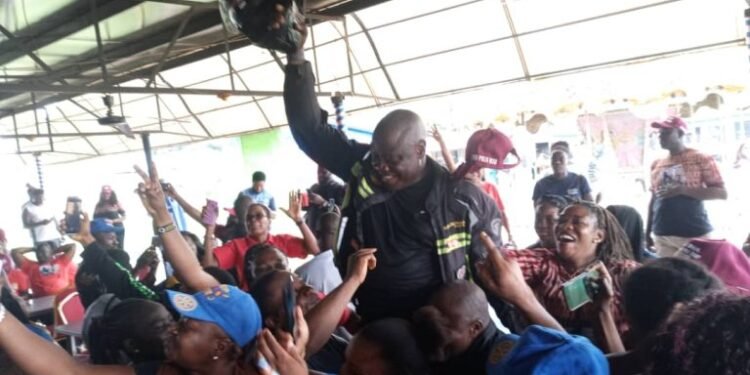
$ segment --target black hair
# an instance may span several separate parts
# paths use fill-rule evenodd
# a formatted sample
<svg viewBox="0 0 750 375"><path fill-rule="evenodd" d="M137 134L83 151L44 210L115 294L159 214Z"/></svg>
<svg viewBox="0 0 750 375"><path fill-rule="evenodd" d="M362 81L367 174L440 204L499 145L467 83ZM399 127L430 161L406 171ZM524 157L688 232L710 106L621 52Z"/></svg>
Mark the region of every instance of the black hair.
<svg viewBox="0 0 750 375"><path fill-rule="evenodd" d="M671 375L726 374L748 374L748 359L750 355L750 322L750 297L724 293L718 293L705 296L683 307L671 318L650 348L650 363L647 367L646 374Z"/></svg>
<svg viewBox="0 0 750 375"><path fill-rule="evenodd" d="M625 280L623 286L623 298L625 311L632 325L645 334L655 331L667 317L677 303L686 303L710 292L723 289L723 283L701 264L690 260L674 257L656 259L633 271Z"/></svg>
<svg viewBox="0 0 750 375"><path fill-rule="evenodd" d="M606 208L616 218L628 237L633 253L634 259L639 262L642 261L643 256L642 252L645 247L644 223L641 215L632 207L624 205L611 205Z"/></svg>
<svg viewBox="0 0 750 375"><path fill-rule="evenodd" d="M204 271L212 276L221 284L229 285L234 286L238 286L235 277L229 272L218 267L213 266L203 267Z"/></svg>
<svg viewBox="0 0 750 375"><path fill-rule="evenodd" d="M260 171L257 171L253 173L252 178L253 182L265 181L266 180L266 176L264 172Z"/></svg>
<svg viewBox="0 0 750 375"><path fill-rule="evenodd" d="M389 370L389 375L406 375L429 374L429 365L425 355L420 349L416 337L416 333L411 323L406 320L398 318L388 318L373 322L367 325L358 332L356 337L367 341L379 347L384 361Z"/></svg>
<svg viewBox="0 0 750 375"><path fill-rule="evenodd" d="M274 246L267 243L260 243L250 247L245 253L243 263L243 269L247 285L251 285L257 280L256 269L256 261L258 256L262 253L269 251L276 252L281 255L286 259L286 255L281 250Z"/></svg>
<svg viewBox="0 0 750 375"><path fill-rule="evenodd" d="M568 204L568 200L564 197L559 195L549 194L545 194L535 202L535 208L538 209L541 205L545 204L550 205L559 209L560 210L564 209Z"/></svg>
<svg viewBox="0 0 750 375"><path fill-rule="evenodd" d="M113 205L118 205L119 203L117 196L114 190L111 190L111 194L109 199L104 200L103 191L100 195L99 201L97 203L95 207L97 208L101 207L106 204Z"/></svg>
<svg viewBox="0 0 750 375"><path fill-rule="evenodd" d="M256 302L261 312L261 315L265 318L276 316L280 307L273 304L273 298L277 295L278 291L274 290L273 282L275 281L279 273L290 273L287 271L275 270L260 277L249 287L249 292Z"/></svg>
<svg viewBox="0 0 750 375"><path fill-rule="evenodd" d="M159 340L160 332L154 332L153 327L143 327L139 331L138 324L143 322L144 308L149 304L159 305L155 302L136 298L124 300L106 310L102 316L92 319L88 338L91 361L95 364L127 364L131 362L137 363L141 362L163 360L164 356L163 347L154 348L147 345L138 345L140 341L146 340L153 342ZM137 347L137 354L126 347L129 342ZM147 338L135 336L144 333L155 335L155 337Z"/></svg>
<svg viewBox="0 0 750 375"><path fill-rule="evenodd" d="M199 260L203 260L202 259L205 253L205 248L202 241L200 240L198 236L191 232L187 231L180 231L181 235L188 238L195 243L197 249L196 254Z"/></svg>
<svg viewBox="0 0 750 375"><path fill-rule="evenodd" d="M624 260L634 260L631 244L626 234L615 217L608 211L604 208L592 202L586 201L577 201L568 207L578 205L587 208L591 214L596 218L598 228L604 231L604 239L597 245L596 252L596 258L606 265L610 265L616 262Z"/></svg>

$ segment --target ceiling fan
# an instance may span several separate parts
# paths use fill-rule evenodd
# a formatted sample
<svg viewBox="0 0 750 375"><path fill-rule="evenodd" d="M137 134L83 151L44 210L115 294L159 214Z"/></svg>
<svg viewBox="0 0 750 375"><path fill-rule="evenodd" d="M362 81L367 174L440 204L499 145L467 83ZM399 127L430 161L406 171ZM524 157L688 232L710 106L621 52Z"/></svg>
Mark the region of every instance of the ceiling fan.
<svg viewBox="0 0 750 375"><path fill-rule="evenodd" d="M106 94L102 96L102 101L107 109L105 116L94 118L96 119L83 119L71 120L74 121L97 121L98 125L112 127L127 137L133 139L135 138L132 130L127 122L128 116L124 116L122 106L122 102L120 103L121 113L120 115L116 115L113 110L114 104L114 99L112 95ZM157 120L161 123L162 121L179 122L189 122L184 120L172 119L165 120L158 117L138 117L141 118ZM52 121L56 123L60 121Z"/></svg>
<svg viewBox="0 0 750 375"><path fill-rule="evenodd" d="M133 139L134 137L131 129L126 120L126 117L122 116L115 115L112 108L114 104L114 100L112 96L108 94L101 97L104 104L107 108L106 116L98 118L97 121L100 125L113 127L127 137Z"/></svg>

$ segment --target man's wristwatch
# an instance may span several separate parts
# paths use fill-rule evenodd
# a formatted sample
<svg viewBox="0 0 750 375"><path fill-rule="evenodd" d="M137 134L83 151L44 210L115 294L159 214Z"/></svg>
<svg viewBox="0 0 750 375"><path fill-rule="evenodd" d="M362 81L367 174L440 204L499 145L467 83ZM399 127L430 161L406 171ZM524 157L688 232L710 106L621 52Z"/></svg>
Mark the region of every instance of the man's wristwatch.
<svg viewBox="0 0 750 375"><path fill-rule="evenodd" d="M165 224L167 225L157 227L156 231L158 235L162 235L168 232L172 231L176 229L176 227L173 222L168 224Z"/></svg>

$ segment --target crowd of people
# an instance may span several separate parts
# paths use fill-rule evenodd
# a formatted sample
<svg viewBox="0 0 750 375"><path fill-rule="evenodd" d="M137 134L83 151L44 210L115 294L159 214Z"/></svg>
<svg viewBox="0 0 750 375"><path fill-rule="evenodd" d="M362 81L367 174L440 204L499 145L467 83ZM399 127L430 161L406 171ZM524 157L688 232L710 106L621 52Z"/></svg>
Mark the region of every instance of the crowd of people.
<svg viewBox="0 0 750 375"><path fill-rule="evenodd" d="M105 186L91 218L83 212L76 221L57 221L44 204L43 190L30 187L22 218L33 237L32 247L8 249L5 233L0 231L0 254L3 265L0 320L0 374L207 374L342 374L346 375L497 374L743 374L750 368L750 260L738 246L712 237L703 201L728 197L714 160L684 145L687 123L674 117L653 124L668 155L651 166L652 199L645 223L633 206L599 206L585 177L566 170L571 146L561 141L552 147L552 175L540 179L531 195L538 241L527 247L516 245L511 232L511 212L506 211L496 187L483 179L485 169L512 169L520 161L509 138L494 128L479 130L469 138L464 162L457 166L436 128L431 135L441 146L445 167L427 155L428 131L416 112L393 110L376 125L371 144L358 143L327 123L328 114L319 107L312 68L301 49L287 54L284 102L291 132L300 149L318 165L318 183L305 192L290 192L287 207L280 207L265 186L266 176L261 170L252 175L253 185L237 194L226 225L217 224L217 204L193 205L160 177L156 165L135 169L140 177L136 191L153 224L153 244L133 264L124 248L124 211L111 187ZM60 294L74 288L86 312L82 322L86 355L73 358L27 317L21 299ZM167 206L170 198L206 230L198 234L179 231ZM273 233L271 224L281 214L296 224L297 235ZM156 271L164 260L174 272L157 284ZM301 267L290 269L290 257L308 260ZM77 248L83 248L81 264L73 263ZM294 23L295 30L306 36L305 25Z"/></svg>

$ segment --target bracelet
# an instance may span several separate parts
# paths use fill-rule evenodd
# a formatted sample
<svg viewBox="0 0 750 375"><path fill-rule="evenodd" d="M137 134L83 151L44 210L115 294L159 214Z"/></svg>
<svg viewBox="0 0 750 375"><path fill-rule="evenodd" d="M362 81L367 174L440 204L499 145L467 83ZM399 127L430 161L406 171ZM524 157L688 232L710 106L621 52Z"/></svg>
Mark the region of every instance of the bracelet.
<svg viewBox="0 0 750 375"><path fill-rule="evenodd" d="M295 223L297 226L301 226L304 222L304 220L297 220L299 221L295 221Z"/></svg>
<svg viewBox="0 0 750 375"><path fill-rule="evenodd" d="M156 231L159 235L163 235L168 232L172 231L176 229L176 226L174 225L175 224L171 222L168 224L163 226L157 227Z"/></svg>
<svg viewBox="0 0 750 375"><path fill-rule="evenodd" d="M0 304L0 322L1 324L6 315L6 309L4 305Z"/></svg>

